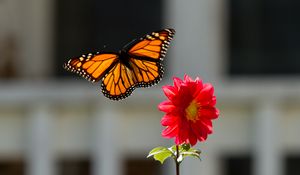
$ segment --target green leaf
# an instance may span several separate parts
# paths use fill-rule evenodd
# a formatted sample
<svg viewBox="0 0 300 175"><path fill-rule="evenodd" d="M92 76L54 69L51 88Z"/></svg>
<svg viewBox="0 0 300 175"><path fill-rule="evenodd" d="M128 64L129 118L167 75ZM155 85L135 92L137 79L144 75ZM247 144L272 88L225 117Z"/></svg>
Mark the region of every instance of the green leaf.
<svg viewBox="0 0 300 175"><path fill-rule="evenodd" d="M165 147L157 147L153 149L149 152L149 153L147 157L148 158L152 156L153 156L154 159L158 161L159 161L162 165L164 161L168 158L172 156L173 156L173 152L172 151Z"/></svg>
<svg viewBox="0 0 300 175"><path fill-rule="evenodd" d="M170 151L171 149L173 153L176 153L176 145L173 145L173 146L169 148Z"/></svg>
<svg viewBox="0 0 300 175"><path fill-rule="evenodd" d="M160 152L166 150L164 149L168 149L165 147L155 147L157 148L153 148L149 153L147 157L147 158L152 156Z"/></svg>
<svg viewBox="0 0 300 175"><path fill-rule="evenodd" d="M190 150L184 151L180 154L182 154L184 158L188 156L189 156L200 159L201 160L200 156L201 152L199 149L192 148L188 149Z"/></svg>
<svg viewBox="0 0 300 175"><path fill-rule="evenodd" d="M183 145L178 145L178 149L179 153L178 157L177 154L176 145L172 145L174 146L168 148L164 147L157 147L153 149L150 151L148 156L146 157L148 158L152 156L153 156L155 160L160 161L162 165L163 163L167 158L171 157L176 161L179 163L181 163L185 158L189 156L192 157L197 158L201 160L200 156L201 152L199 149L192 148L190 144L181 144Z"/></svg>

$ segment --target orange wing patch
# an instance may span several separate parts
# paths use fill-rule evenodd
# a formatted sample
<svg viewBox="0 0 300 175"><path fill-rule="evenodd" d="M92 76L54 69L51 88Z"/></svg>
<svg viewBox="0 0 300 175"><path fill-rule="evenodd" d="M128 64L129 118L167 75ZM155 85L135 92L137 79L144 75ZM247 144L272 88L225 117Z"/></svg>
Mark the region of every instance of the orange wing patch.
<svg viewBox="0 0 300 175"><path fill-rule="evenodd" d="M140 60L132 58L130 59L133 67L133 72L137 80L137 85L140 87L146 87L151 86L159 82L163 75L163 68L160 62L155 62L144 60Z"/></svg>
<svg viewBox="0 0 300 175"><path fill-rule="evenodd" d="M151 59L157 60L165 58L164 57L168 47L169 47L170 41L175 33L176 32L172 29L164 29L164 30L157 32L152 32L151 34L147 35L140 39L140 41L138 42L130 48L128 52L131 56L138 57L147 57Z"/></svg>
<svg viewBox="0 0 300 175"><path fill-rule="evenodd" d="M144 40L140 42L133 46L129 51L132 52L136 51L143 48L144 47L146 46L151 42L147 40Z"/></svg>
<svg viewBox="0 0 300 175"><path fill-rule="evenodd" d="M83 55L81 57L77 58L70 59L64 66L64 68L72 72L75 72L85 78L92 82L99 81L104 75L108 70L111 67L115 64L118 59L118 54L102 53L100 54L95 54L97 55L89 54L87 56Z"/></svg>
<svg viewBox="0 0 300 175"><path fill-rule="evenodd" d="M120 63L118 63L103 77L101 87L102 85L102 91L105 96L111 99L113 99L117 100L125 98L131 94L135 87L137 81L131 70L124 65Z"/></svg>

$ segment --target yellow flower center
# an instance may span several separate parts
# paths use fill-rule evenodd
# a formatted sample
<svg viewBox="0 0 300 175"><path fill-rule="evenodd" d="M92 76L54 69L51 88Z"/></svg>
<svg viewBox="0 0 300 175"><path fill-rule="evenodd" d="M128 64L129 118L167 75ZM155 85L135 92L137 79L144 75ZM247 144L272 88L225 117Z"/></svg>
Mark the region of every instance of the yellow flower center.
<svg viewBox="0 0 300 175"><path fill-rule="evenodd" d="M199 107L200 107L198 103L197 103L193 100L185 110L186 116L187 119L192 121L195 122L196 122L197 119L198 121L198 113Z"/></svg>

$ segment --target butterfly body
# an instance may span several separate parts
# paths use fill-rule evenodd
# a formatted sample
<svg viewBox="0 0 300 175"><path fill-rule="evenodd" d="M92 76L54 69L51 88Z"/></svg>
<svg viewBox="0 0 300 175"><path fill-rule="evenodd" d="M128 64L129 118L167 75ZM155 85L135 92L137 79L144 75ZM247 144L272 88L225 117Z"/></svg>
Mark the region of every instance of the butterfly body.
<svg viewBox="0 0 300 175"><path fill-rule="evenodd" d="M94 54L83 55L80 57L70 59L64 66L65 69L78 74L92 82L96 82L102 80L102 84L101 85L103 94L110 99L115 100L123 99L129 96L136 87L149 87L158 83L161 79L164 73L162 61L165 56L168 47L172 38L175 33L174 29L164 29L164 30L153 32L131 42L118 52L102 52Z"/></svg>
<svg viewBox="0 0 300 175"><path fill-rule="evenodd" d="M122 49L119 53L119 57L118 57L120 64L122 64L126 66L128 68L132 70L133 69L131 64L130 63L130 57L126 51Z"/></svg>

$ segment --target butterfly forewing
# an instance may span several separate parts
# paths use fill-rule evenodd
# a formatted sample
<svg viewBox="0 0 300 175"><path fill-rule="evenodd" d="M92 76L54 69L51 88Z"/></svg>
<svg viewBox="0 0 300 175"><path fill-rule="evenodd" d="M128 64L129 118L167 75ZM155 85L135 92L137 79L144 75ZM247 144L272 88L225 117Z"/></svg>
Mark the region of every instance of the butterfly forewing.
<svg viewBox="0 0 300 175"><path fill-rule="evenodd" d="M101 53L103 54L98 54L92 55L94 54L88 54L87 56L83 55L81 57L77 58L70 59L64 66L65 68L66 69L72 72L75 72L85 78L93 82L98 81L106 74L107 70L115 65L118 60L118 55L113 53Z"/></svg>
<svg viewBox="0 0 300 175"><path fill-rule="evenodd" d="M128 97L132 92L133 91L137 81L133 74L133 72L123 64L119 62L116 66L111 69L103 78L101 86L102 86L102 91L105 96L111 99L115 100L119 100Z"/></svg>
<svg viewBox="0 0 300 175"><path fill-rule="evenodd" d="M133 44L132 45L128 52L131 55L137 58L141 58L145 57L156 60L161 59L163 59L171 41L175 33L175 30L171 29L164 29L164 30L156 32L152 32L151 34L148 34L143 37L137 42Z"/></svg>

